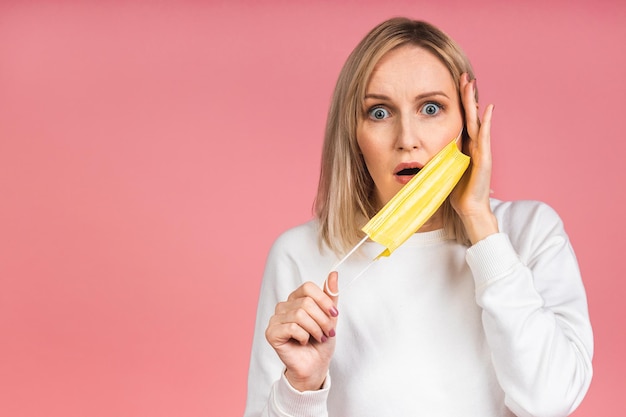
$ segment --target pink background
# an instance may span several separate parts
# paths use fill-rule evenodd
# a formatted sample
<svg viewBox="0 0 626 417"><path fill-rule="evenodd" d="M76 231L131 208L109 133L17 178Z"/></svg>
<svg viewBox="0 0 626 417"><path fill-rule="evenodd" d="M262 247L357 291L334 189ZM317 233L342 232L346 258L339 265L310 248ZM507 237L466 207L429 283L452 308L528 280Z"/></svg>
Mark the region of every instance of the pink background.
<svg viewBox="0 0 626 417"><path fill-rule="evenodd" d="M502 199L542 199L556 208L566 223L584 275L596 338L595 375L590 392L575 416L622 416L626 386L625 279L620 265L626 253L624 215L624 100L626 96L626 5L619 1L520 2L516 5L493 1L384 1L306 2L280 0L261 2L26 2L0 2L0 416L237 416L243 413L249 352L259 284L267 251L278 233L310 218L327 106L340 66L360 38L374 25L390 16L405 15L434 22L456 38L474 62L483 104L494 102L495 196Z"/></svg>

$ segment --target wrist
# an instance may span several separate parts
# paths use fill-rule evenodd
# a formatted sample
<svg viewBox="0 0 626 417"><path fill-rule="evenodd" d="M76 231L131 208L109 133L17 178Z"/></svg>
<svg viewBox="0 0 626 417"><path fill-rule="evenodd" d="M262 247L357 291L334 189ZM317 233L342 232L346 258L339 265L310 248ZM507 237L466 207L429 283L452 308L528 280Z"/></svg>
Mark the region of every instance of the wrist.
<svg viewBox="0 0 626 417"><path fill-rule="evenodd" d="M461 216L461 219L465 228L467 235L472 245L473 245L491 235L499 232L498 222L494 214L490 211L490 212L465 216Z"/></svg>
<svg viewBox="0 0 626 417"><path fill-rule="evenodd" d="M316 391L322 388L326 379L327 372L319 375L315 375L310 377L299 377L292 372L291 373L288 368L285 372L285 376L290 385L295 389L300 392L311 391Z"/></svg>

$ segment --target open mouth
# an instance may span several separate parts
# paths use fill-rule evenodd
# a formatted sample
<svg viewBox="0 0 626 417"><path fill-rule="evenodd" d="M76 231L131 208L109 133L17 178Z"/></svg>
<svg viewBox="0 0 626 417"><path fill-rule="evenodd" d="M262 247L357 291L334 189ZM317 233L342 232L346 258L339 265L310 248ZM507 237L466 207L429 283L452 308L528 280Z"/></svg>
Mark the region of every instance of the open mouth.
<svg viewBox="0 0 626 417"><path fill-rule="evenodd" d="M401 176L412 176L417 174L420 170L420 168L406 168L396 173L396 175Z"/></svg>

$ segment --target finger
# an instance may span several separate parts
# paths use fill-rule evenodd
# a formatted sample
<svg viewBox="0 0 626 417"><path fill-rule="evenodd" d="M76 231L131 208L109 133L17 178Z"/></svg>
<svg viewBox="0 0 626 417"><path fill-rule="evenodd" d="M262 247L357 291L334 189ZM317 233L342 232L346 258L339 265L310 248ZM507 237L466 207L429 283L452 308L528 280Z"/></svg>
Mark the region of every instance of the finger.
<svg viewBox="0 0 626 417"><path fill-rule="evenodd" d="M286 323L292 322L296 323L310 334L314 338L320 342L325 342L328 337L334 336L335 321L325 312L319 307L315 301L308 297L305 297L289 303L289 309L283 314L277 315L279 321Z"/></svg>
<svg viewBox="0 0 626 417"><path fill-rule="evenodd" d="M479 135L477 139L477 145L478 151L476 156L480 157L483 164L490 164L491 158L491 140L490 136L492 120L494 105L490 103L486 108L483 114L483 119Z"/></svg>
<svg viewBox="0 0 626 417"><path fill-rule="evenodd" d="M338 271L333 271L329 273L329 274L325 282L324 288L324 292L329 296L336 306L338 299L339 288L338 283Z"/></svg>
<svg viewBox="0 0 626 417"><path fill-rule="evenodd" d="M301 298L306 297L310 297L316 299L324 296L323 291L315 283L308 281L301 285L288 296L288 301L292 301Z"/></svg>
<svg viewBox="0 0 626 417"><path fill-rule="evenodd" d="M307 282L302 285L291 294L288 299L292 301L299 298L310 297L316 302L323 311L331 317L336 317L338 313L336 306L336 297L334 298L312 282Z"/></svg>
<svg viewBox="0 0 626 417"><path fill-rule="evenodd" d="M478 104L475 97L475 91L476 79L469 81L467 74L463 75L460 87L462 103L465 111L466 125L466 129L470 139L477 139L480 128L480 121L478 115Z"/></svg>
<svg viewBox="0 0 626 417"><path fill-rule="evenodd" d="M297 341L300 345L306 345L310 339L310 334L304 329L296 323L282 323L277 320L271 320L265 333L266 338L272 347L277 348L293 340Z"/></svg>
<svg viewBox="0 0 626 417"><path fill-rule="evenodd" d="M490 138L490 134L492 121L493 110L495 109L495 105L491 104L489 104L485 110L483 114L483 117L481 129L485 131L487 137Z"/></svg>

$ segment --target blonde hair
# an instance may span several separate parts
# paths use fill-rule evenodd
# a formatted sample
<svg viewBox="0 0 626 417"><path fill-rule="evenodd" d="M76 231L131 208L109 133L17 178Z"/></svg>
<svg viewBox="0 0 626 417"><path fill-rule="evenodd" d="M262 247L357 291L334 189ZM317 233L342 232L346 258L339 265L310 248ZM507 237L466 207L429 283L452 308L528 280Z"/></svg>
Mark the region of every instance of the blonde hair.
<svg viewBox="0 0 626 417"><path fill-rule="evenodd" d="M450 71L458 92L461 74L467 72L472 80L474 75L469 61L461 49L450 37L429 23L402 18L393 18L382 23L369 32L349 56L340 73L331 102L326 126L319 183L314 209L320 224L320 240L336 253L343 254L361 240L364 235L360 228L375 214L376 208L373 204L374 183L367 169L356 140L356 132L369 79L378 61L391 50L407 44L419 46L434 54ZM459 243L468 244L466 233L461 221L447 199L443 206L444 228L448 235L454 237Z"/></svg>

